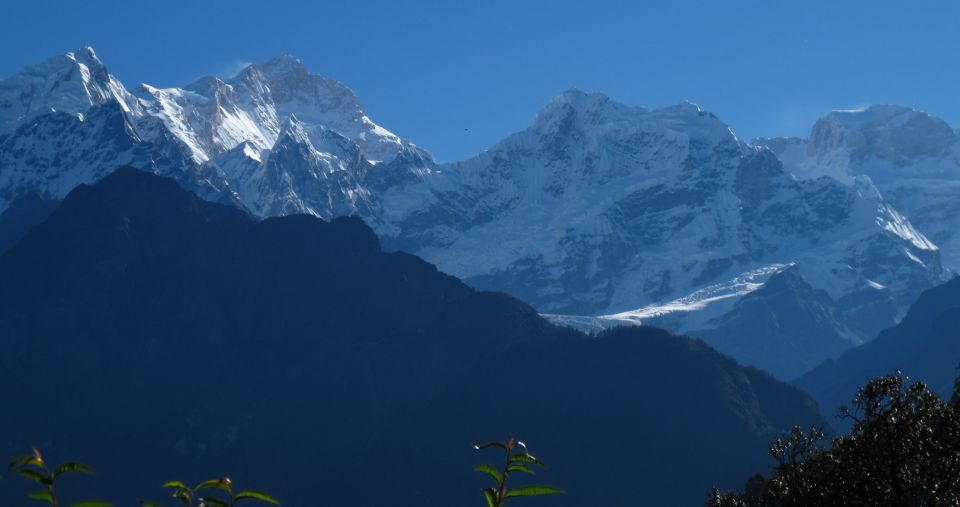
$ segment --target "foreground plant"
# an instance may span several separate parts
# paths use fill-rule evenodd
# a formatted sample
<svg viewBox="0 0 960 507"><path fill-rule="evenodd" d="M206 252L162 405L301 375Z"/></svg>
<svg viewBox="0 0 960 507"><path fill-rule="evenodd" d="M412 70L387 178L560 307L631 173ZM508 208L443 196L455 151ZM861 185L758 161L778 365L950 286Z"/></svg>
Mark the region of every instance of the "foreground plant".
<svg viewBox="0 0 960 507"><path fill-rule="evenodd" d="M17 473L41 485L44 489L28 493L29 498L46 503L53 507L60 507L57 489L57 479L66 473L77 472L93 476L93 470L87 465L76 462L67 462L55 467L49 467L38 448L32 448L32 454L15 458L10 465ZM97 500L86 500L70 504L69 507L109 507L111 503Z"/></svg>
<svg viewBox="0 0 960 507"><path fill-rule="evenodd" d="M562 489L550 486L531 485L523 486L513 489L507 489L507 481L511 473L523 473L535 475L535 467L545 467L544 463L529 453L527 447L523 442L516 440L511 436L504 442L493 441L473 447L477 451L493 447L501 449L504 453L505 459L503 467L499 470L492 465L484 464L477 466L474 470L489 475L494 481L497 486L483 489L484 494L488 507L501 507L505 505L508 499L519 497L564 493Z"/></svg>
<svg viewBox="0 0 960 507"><path fill-rule="evenodd" d="M205 481L190 489L186 484L180 481L172 481L165 483L162 487L174 490L173 497L186 507L192 507L194 499L198 501L197 507L233 507L241 501L250 500L258 500L275 505L281 505L277 500L264 492L253 490L246 490L234 493L233 483L229 477ZM161 507L159 504L148 502L141 502L142 507Z"/></svg>

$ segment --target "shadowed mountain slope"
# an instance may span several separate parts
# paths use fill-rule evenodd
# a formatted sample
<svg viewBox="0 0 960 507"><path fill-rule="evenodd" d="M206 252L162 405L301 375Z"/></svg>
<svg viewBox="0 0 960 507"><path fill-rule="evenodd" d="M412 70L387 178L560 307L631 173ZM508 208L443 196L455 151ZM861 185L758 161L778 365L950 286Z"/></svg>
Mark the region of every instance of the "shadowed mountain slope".
<svg viewBox="0 0 960 507"><path fill-rule="evenodd" d="M360 219L293 216L258 221L232 207L206 202L165 178L128 168L71 192L45 223L36 226L0 260L0 381L4 386L0 453L13 456L32 444L42 446L51 460L82 459L98 467L94 480L67 489L107 497L119 505L165 494L157 486L173 477L191 482L228 472L238 483L271 490L287 505L481 505L483 478L470 469L485 457L472 454L470 442L517 433L552 466L543 478L570 490L550 505L631 505L640 494L659 505L687 505L701 501L710 485L735 486L745 475L766 470L766 443L793 424L823 424L809 396L758 371L742 367L699 342L647 328L612 331L597 338L550 326L530 306L502 294L475 291L411 254L383 252L373 232ZM0 490L0 504L11 503L19 488Z"/></svg>
<svg viewBox="0 0 960 507"><path fill-rule="evenodd" d="M949 397L953 391L957 365L960 361L960 277L924 292L900 324L884 331L873 341L845 353L835 360L827 361L797 380L796 384L812 393L826 413L844 403L848 403L856 389L868 379L900 370L911 378L923 381L943 397Z"/></svg>

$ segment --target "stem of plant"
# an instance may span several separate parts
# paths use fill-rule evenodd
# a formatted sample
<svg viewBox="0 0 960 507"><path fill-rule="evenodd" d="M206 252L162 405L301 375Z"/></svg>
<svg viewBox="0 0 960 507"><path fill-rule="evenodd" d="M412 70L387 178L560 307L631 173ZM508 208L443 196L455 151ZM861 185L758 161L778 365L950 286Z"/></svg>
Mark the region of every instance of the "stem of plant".
<svg viewBox="0 0 960 507"><path fill-rule="evenodd" d="M506 455L506 462L502 474L500 486L498 493L498 507L502 505L506 494L506 483L509 472L509 468L511 463L512 453L512 442L508 441L507 447L505 451Z"/></svg>

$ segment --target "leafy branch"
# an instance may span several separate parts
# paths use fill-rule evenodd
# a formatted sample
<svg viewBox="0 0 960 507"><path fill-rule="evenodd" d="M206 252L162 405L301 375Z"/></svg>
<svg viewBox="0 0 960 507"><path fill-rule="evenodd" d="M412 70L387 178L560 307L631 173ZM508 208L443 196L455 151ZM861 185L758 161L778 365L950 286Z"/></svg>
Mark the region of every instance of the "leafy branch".
<svg viewBox="0 0 960 507"><path fill-rule="evenodd" d="M46 503L52 507L59 507L59 500L57 494L57 479L64 474L76 472L93 476L93 470L87 465L76 462L67 462L52 468L47 464L40 451L36 448L32 448L32 454L16 457L9 466L22 476L39 484L43 489L26 494L29 498ZM69 507L109 507L111 503L97 500L86 500L70 504Z"/></svg>
<svg viewBox="0 0 960 507"><path fill-rule="evenodd" d="M281 505L276 499L264 492L255 490L244 490L235 493L232 480L228 477L204 481L192 488L188 487L183 481L171 481L166 483L161 487L173 490L173 497L185 507L192 507L194 499L198 501L197 507L235 507L238 503L248 500L258 500L275 505ZM144 501L140 503L142 507L163 507L159 504Z"/></svg>
<svg viewBox="0 0 960 507"><path fill-rule="evenodd" d="M500 470L489 464L480 464L473 470L486 474L495 482L496 486L482 489L484 494L488 507L503 507L510 498L564 493L562 489L550 486L532 485L523 486L512 489L507 488L508 477L513 473L522 473L535 475L535 467L545 468L544 463L529 453L526 445L511 436L504 442L494 441L479 445L474 445L474 449L478 451L489 448L497 448L503 451L505 457L504 466Z"/></svg>

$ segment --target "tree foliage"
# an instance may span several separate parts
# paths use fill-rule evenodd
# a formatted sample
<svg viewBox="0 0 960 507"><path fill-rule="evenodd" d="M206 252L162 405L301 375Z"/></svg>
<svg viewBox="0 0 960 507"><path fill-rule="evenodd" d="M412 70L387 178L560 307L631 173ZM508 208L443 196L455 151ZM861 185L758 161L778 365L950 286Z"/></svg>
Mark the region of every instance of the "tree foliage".
<svg viewBox="0 0 960 507"><path fill-rule="evenodd" d="M823 433L818 427L806 431L796 428L787 436L774 442L769 452L777 462L771 477L754 476L747 481L743 491L722 493L716 490L710 492L709 507L737 507L831 505L902 505L921 506L960 505L960 396L956 392L948 405L922 382L910 384L907 378L899 373L874 379L858 390L852 408L841 407L839 416L853 422L849 435L835 437L828 447L822 441Z"/></svg>

